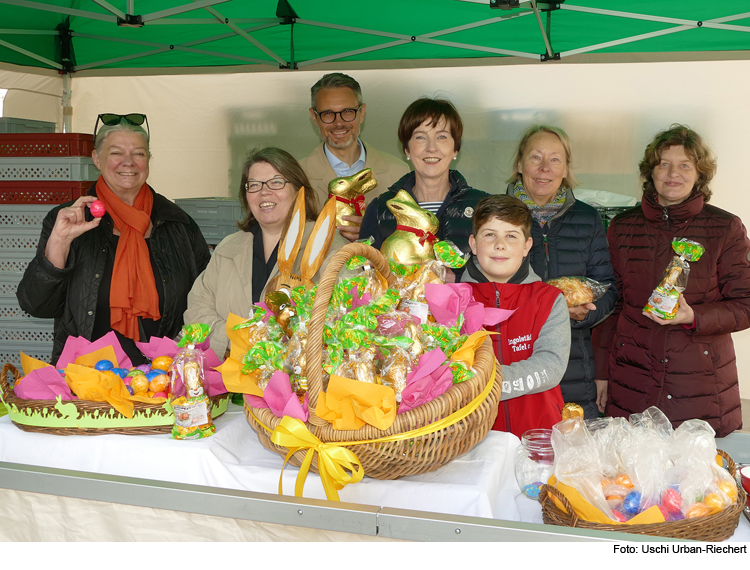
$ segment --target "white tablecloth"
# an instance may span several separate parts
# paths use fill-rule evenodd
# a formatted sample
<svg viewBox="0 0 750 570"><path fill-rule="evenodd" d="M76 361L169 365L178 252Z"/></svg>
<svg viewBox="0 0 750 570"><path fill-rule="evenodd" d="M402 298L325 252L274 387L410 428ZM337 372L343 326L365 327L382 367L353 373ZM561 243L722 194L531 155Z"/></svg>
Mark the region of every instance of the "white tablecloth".
<svg viewBox="0 0 750 570"><path fill-rule="evenodd" d="M263 447L238 406L230 406L230 410L217 421L217 433L210 438L194 441L176 441L168 435L138 436L107 435L95 436L58 436L25 432L15 427L7 416L0 418L0 461L39 466L274 494L278 492L278 482L283 461L281 457ZM367 478L340 491L340 501L378 506L515 521L543 523L539 503L523 497L516 483L513 471L513 456L520 440L511 434L492 431L483 442L448 465L434 472L393 481L384 481ZM309 473L303 495L309 498L326 499L319 476ZM283 477L284 494L293 495L298 469L287 465ZM750 523L741 516L740 525L731 540L750 542Z"/></svg>
<svg viewBox="0 0 750 570"><path fill-rule="evenodd" d="M230 406L230 411L217 420L217 433L212 437L195 441L177 441L166 435L138 436L112 435L88 436L61 436L24 432L13 425L7 416L0 418L0 461L47 467L276 494L283 461L281 457L263 447L238 406ZM534 518L541 522L538 505L522 496L516 484L513 472L513 455L520 441L511 434L492 432L479 446L437 471L394 481L384 481L368 478L339 492L341 501L378 506L517 521ZM303 495L309 498L326 499L319 476L309 473ZM298 468L287 466L283 472L284 494L293 495ZM521 511L533 511L522 516Z"/></svg>

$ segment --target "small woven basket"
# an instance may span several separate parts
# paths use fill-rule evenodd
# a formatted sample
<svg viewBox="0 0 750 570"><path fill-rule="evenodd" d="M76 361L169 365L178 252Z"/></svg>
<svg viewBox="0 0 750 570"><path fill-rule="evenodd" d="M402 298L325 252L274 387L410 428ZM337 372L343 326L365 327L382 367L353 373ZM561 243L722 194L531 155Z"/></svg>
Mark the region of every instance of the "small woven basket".
<svg viewBox="0 0 750 570"><path fill-rule="evenodd" d="M620 532L670 538L714 542L722 541L732 536L739 523L739 519L747 500L745 490L738 484L738 500L727 508L712 515L670 522L634 525L620 524L604 524L591 522L579 519L567 498L556 488L546 484L541 487L539 498L542 508L544 524L574 527L586 529ZM718 454L722 456L732 477L736 482L736 464L726 452L718 449ZM559 509L556 505L553 496L563 504L567 514Z"/></svg>
<svg viewBox="0 0 750 570"><path fill-rule="evenodd" d="M323 391L322 362L324 321L328 305L340 271L351 256L358 255L366 257L391 285L394 281L387 262L380 252L370 246L359 243L351 243L343 247L331 258L318 285L308 328L307 355L307 374L310 417L306 427L322 442L341 442L370 440L407 432L420 428L444 418L468 404L484 390L490 380L495 361L490 343L486 338L476 353L473 378L453 386L439 397L423 405L396 416L396 422L386 431L367 425L358 430L348 431L335 430L330 423L315 414L319 392ZM500 370L488 395L474 412L451 426L420 437L390 442L380 442L347 446L358 456L367 476L379 479L393 479L433 471L468 451L484 439L496 419L501 388ZM267 409L249 407L246 402L245 410L248 420L264 446L285 458L288 449L273 444L270 439L271 433L258 424L258 420L272 430L282 421ZM298 450L289 461L299 467L306 453ZM317 472L317 454L311 467Z"/></svg>
<svg viewBox="0 0 750 570"><path fill-rule="evenodd" d="M61 435L101 435L105 434L146 435L165 433L170 433L174 424L174 415L166 410L162 404L151 404L134 401L134 417L129 419L107 403L84 400L66 400L59 403L55 400L32 400L19 398L15 396L8 378L9 373L18 380L21 374L11 363L5 363L0 374L0 388L2 396L12 422L23 431ZM227 409L230 395L225 393L210 398L212 405L212 418L220 417ZM97 428L96 423L107 424Z"/></svg>

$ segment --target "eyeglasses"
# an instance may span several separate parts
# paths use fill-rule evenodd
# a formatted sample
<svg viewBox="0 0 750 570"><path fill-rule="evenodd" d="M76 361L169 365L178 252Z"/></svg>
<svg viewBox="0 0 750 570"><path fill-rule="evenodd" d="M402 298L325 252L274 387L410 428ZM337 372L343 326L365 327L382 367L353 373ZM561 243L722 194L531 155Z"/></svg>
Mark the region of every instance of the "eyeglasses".
<svg viewBox="0 0 750 570"><path fill-rule="evenodd" d="M266 185L270 190L275 191L283 189L289 181L279 177L275 177L266 181L249 180L245 185L245 191L248 193L256 193L262 190L263 185Z"/></svg>
<svg viewBox="0 0 750 570"><path fill-rule="evenodd" d="M348 108L344 109L340 112L336 112L329 110L319 112L313 108L313 111L323 123L330 124L334 122L338 114L344 122L352 122L356 117L357 112L361 109L362 105L361 105L356 108Z"/></svg>
<svg viewBox="0 0 750 570"><path fill-rule="evenodd" d="M142 126L145 121L147 137L150 141L150 131L146 115L145 114L135 113L127 114L123 115L111 113L104 113L98 115L94 131L94 137L96 140L96 135L98 131L98 125L101 120L102 125L113 126L121 124L128 124L136 126Z"/></svg>

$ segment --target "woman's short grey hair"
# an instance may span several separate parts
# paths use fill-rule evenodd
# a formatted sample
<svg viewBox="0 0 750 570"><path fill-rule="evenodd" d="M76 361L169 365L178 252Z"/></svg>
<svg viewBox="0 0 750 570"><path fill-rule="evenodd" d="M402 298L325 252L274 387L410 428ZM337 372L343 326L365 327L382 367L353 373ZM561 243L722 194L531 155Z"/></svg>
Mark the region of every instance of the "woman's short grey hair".
<svg viewBox="0 0 750 570"><path fill-rule="evenodd" d="M120 124L109 126L104 124L98 131L94 143L94 147L98 155L101 155L103 151L105 140L111 134L117 132L138 134L142 136L149 158L152 156L149 149L149 138L147 133L143 127L122 122Z"/></svg>
<svg viewBox="0 0 750 570"><path fill-rule="evenodd" d="M350 89L355 93L359 105L363 105L363 100L361 88L358 82L346 74L336 72L324 75L311 89L311 108L316 110L317 98L318 92L322 89L340 88L345 87Z"/></svg>
<svg viewBox="0 0 750 570"><path fill-rule="evenodd" d="M521 163L530 141L533 136L540 132L547 133L557 136L564 148L566 156L566 165L568 169L568 175L562 179L562 186L567 188L574 189L578 184L571 167L572 159L572 146L569 138L566 132L562 128L544 124L537 124L529 127L523 134L517 148L512 164L512 173L507 182L511 184L515 184L519 180L523 179L522 173L517 172L518 164Z"/></svg>

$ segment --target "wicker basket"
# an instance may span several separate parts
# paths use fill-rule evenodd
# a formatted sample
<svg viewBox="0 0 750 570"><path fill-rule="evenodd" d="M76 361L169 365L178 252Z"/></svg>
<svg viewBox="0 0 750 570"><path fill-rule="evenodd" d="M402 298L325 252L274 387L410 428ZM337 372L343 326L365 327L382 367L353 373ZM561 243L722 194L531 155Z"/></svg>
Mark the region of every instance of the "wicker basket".
<svg viewBox="0 0 750 570"><path fill-rule="evenodd" d="M318 285L308 329L307 354L307 374L310 416L306 427L323 442L341 442L370 440L407 432L427 425L444 418L468 404L484 390L490 380L495 360L490 342L486 340L477 351L474 365L475 375L471 380L455 385L439 397L421 406L397 416L393 426L384 431L368 425L356 431L337 431L325 420L315 415L319 392L323 390L322 369L323 332L326 310L340 270L352 255L364 256L393 284L388 263L377 249L358 243L352 243L345 246L331 258ZM499 369L494 385L486 398L473 413L449 427L420 437L386 443L382 442L354 445L348 447L359 459L367 476L379 479L396 479L435 470L468 451L487 435L497 416L501 382ZM258 420L272 430L282 421L267 409L251 408L245 403L246 416L264 446L285 457L288 450L270 442L270 433L258 424ZM298 467L304 457L305 451L298 451L289 461ZM311 467L317 472L317 455Z"/></svg>
<svg viewBox="0 0 750 570"><path fill-rule="evenodd" d="M589 522L578 518L567 498L557 488L544 484L541 489L539 499L542 506L543 519L545 524L574 527L586 529L609 531L709 542L718 542L731 537L739 523L739 519L747 500L745 490L738 484L738 499L733 505L713 515L670 522L634 525L620 524L605 524ZM736 481L736 464L726 452L718 449L718 454L722 456L726 462L732 478ZM556 506L553 495L563 504L567 514Z"/></svg>
<svg viewBox="0 0 750 570"><path fill-rule="evenodd" d="M174 415L161 404L134 402L134 418L127 418L106 402L98 402L83 400L67 400L59 403L55 400L32 400L22 399L15 396L8 380L9 373L18 380L20 373L11 363L6 363L0 374L0 389L2 393L2 400L14 425L25 431L61 435L101 435L105 434L146 435L165 433L170 433L174 424ZM213 419L217 418L227 410L230 396L227 393L211 397ZM96 423L107 423L99 428Z"/></svg>

